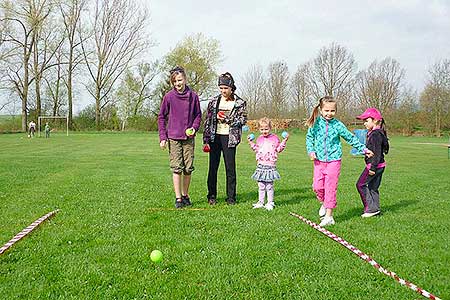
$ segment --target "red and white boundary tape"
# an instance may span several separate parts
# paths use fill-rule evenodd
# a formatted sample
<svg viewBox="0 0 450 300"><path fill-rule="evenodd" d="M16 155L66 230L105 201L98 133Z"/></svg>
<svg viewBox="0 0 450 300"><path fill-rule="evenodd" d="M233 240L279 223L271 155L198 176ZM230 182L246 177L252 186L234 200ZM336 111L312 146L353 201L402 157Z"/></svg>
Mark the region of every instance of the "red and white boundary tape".
<svg viewBox="0 0 450 300"><path fill-rule="evenodd" d="M335 241L339 243L351 251L363 260L367 262L379 271L384 274L394 279L402 285L404 285L417 292L423 296L430 299L437 300L442 300L436 296L417 286L412 283L405 280L401 278L396 274L384 268L369 256L358 249L340 237L331 232L324 228L300 215L290 212L290 216L291 215L298 218L315 229L319 231Z"/></svg>
<svg viewBox="0 0 450 300"><path fill-rule="evenodd" d="M24 229L10 240L3 246L0 249L0 255L1 255L15 243L24 237L32 231L43 222L58 212L59 212L59 209L56 210L51 212L43 216L35 221L27 227Z"/></svg>

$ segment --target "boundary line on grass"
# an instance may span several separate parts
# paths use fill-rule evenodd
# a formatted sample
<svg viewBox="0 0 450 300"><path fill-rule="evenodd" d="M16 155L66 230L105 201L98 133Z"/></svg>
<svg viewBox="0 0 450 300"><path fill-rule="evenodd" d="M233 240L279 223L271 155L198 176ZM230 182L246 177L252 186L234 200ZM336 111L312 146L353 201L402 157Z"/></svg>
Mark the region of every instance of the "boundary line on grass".
<svg viewBox="0 0 450 300"><path fill-rule="evenodd" d="M34 222L24 229L10 240L3 246L0 249L0 255L1 255L18 241L20 240L32 231L37 227L43 222L58 212L59 212L59 209L53 211L48 213L35 221Z"/></svg>
<svg viewBox="0 0 450 300"><path fill-rule="evenodd" d="M300 215L299 215L290 211L290 215L295 217L301 220L315 229L342 245L363 260L367 262L375 268L380 272L392 278L402 285L403 285L415 291L425 297L434 300L441 300L441 299L412 283L399 277L396 273L390 271L384 268L369 256L363 252L340 237L324 228Z"/></svg>

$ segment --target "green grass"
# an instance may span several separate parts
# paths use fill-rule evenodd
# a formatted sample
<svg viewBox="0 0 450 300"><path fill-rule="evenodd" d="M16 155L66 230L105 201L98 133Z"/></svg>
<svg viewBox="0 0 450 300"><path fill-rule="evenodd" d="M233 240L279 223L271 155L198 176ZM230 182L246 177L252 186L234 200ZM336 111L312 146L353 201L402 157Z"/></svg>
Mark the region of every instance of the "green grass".
<svg viewBox="0 0 450 300"><path fill-rule="evenodd" d="M157 133L135 134L55 134L49 139L39 138L29 139L20 134L0 135L0 246L39 217L57 208L61 211L7 251L0 258L0 293L2 299L395 299L422 299L420 295L384 275L343 247L289 214L294 211L316 222L318 206L311 188L312 166L305 153L304 134L292 134L285 152L280 155L278 165L282 178L275 186L277 208L271 212L250 209L257 196L257 185L249 178L255 167L254 155L245 143L238 147L238 205L230 207L225 204L225 178L222 164L219 179L219 204L210 208L206 201L207 156L201 152L199 136L191 193L194 206L203 210L174 210L172 185L167 152L159 150ZM450 164L444 139L392 137L388 163L381 187L382 217L361 219L362 205L354 185L363 167L362 158L351 157L346 144L338 195L338 207L335 212L336 225L328 228L369 255L387 269L444 299L450 299L450 244L449 239L450 217ZM150 251L160 249L165 258L159 266L150 262Z"/></svg>

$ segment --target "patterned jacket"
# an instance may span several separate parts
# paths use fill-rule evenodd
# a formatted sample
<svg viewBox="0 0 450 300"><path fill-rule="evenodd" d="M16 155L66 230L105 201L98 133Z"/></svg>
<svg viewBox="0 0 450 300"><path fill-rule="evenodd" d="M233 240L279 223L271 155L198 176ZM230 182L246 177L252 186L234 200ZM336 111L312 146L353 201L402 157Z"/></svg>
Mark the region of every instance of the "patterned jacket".
<svg viewBox="0 0 450 300"><path fill-rule="evenodd" d="M235 105L228 116L226 116L224 120L230 127L228 146L230 148L235 147L239 144L241 140L242 130L242 126L246 124L247 120L246 100L245 101L235 94ZM203 138L203 144L209 144L210 142L214 142L216 134L217 126L218 121L217 116L220 101L222 97L219 95L210 100L207 108L206 119L204 127Z"/></svg>
<svg viewBox="0 0 450 300"><path fill-rule="evenodd" d="M366 149L365 145L359 142L358 138L349 131L342 122L336 119L327 120L321 116L319 116L313 126L309 128L306 137L307 154L315 153L317 160L325 162L340 160L342 157L342 145L340 139L341 136L345 141L361 152L365 153Z"/></svg>

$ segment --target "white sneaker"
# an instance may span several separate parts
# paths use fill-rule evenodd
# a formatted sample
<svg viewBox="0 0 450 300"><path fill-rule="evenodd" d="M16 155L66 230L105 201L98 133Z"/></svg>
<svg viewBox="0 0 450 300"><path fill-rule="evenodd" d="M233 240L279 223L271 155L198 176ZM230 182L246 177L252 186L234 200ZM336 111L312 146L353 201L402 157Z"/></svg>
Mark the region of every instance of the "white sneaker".
<svg viewBox="0 0 450 300"><path fill-rule="evenodd" d="M274 209L274 204L270 203L268 203L264 206L266 209L266 210L270 211Z"/></svg>
<svg viewBox="0 0 450 300"><path fill-rule="evenodd" d="M264 204L259 202L256 203L252 205L253 209L262 208L264 207Z"/></svg>
<svg viewBox="0 0 450 300"><path fill-rule="evenodd" d="M364 213L360 216L363 218L367 218L381 214L380 213L380 211L375 211L377 212L369 213Z"/></svg>
<svg viewBox="0 0 450 300"><path fill-rule="evenodd" d="M319 217L322 218L326 215L326 208L322 205L324 204L322 204L319 210Z"/></svg>
<svg viewBox="0 0 450 300"><path fill-rule="evenodd" d="M331 216L325 216L320 223L319 226L324 227L322 226L333 225L335 224L334 218Z"/></svg>

